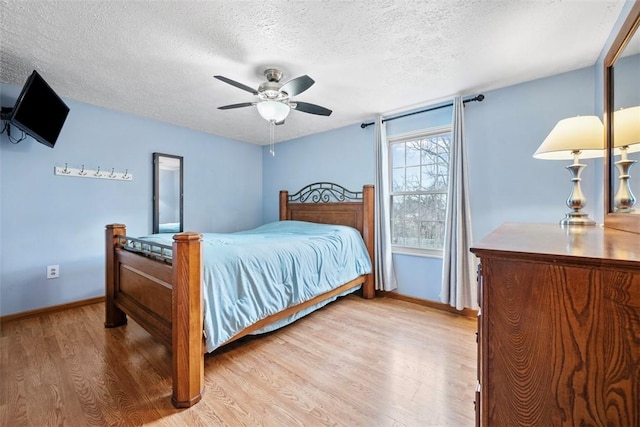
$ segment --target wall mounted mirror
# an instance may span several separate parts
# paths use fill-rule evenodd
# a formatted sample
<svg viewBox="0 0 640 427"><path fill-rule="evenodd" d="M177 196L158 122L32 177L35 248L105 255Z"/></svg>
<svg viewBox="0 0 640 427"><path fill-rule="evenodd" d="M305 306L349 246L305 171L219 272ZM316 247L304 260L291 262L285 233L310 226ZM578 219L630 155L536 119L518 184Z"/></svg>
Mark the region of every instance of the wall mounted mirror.
<svg viewBox="0 0 640 427"><path fill-rule="evenodd" d="M640 2L635 2L628 16L605 58L604 65L604 113L607 153L605 157L605 226L633 232L640 233L640 164L640 77L640 22Z"/></svg>
<svg viewBox="0 0 640 427"><path fill-rule="evenodd" d="M178 233L183 231L183 157L160 153L153 153L153 233Z"/></svg>

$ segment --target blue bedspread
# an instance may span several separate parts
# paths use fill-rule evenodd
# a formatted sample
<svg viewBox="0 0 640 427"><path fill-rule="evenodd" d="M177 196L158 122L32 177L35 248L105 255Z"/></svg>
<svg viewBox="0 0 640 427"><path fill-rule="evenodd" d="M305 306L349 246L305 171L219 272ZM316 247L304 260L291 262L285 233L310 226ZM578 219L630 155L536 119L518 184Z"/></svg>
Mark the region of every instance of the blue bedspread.
<svg viewBox="0 0 640 427"><path fill-rule="evenodd" d="M252 230L226 234L203 233L204 293L204 324L207 352L212 351L240 331L266 317L294 305L304 302L371 271L371 264L365 245L358 231L350 227L294 221L281 221L264 225ZM173 235L157 234L146 238L171 245ZM277 328L296 319L292 318L287 321L278 323Z"/></svg>

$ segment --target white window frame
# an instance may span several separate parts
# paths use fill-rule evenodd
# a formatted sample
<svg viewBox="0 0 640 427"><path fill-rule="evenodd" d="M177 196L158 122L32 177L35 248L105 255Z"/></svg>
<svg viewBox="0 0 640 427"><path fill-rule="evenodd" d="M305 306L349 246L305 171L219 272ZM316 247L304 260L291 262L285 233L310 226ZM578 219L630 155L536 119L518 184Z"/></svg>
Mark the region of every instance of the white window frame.
<svg viewBox="0 0 640 427"><path fill-rule="evenodd" d="M439 135L452 133L452 125L446 125L437 127L411 132L390 136L387 139L389 182L388 195L389 193L389 204L391 208L390 222L389 226L393 228L393 209L392 200L394 195L419 194L433 194L433 191L409 191L395 192L393 189L393 159L392 148L394 144L414 139L424 139ZM442 258L444 249L434 249L424 248L395 244L391 244L392 253L426 257ZM449 183L447 179L447 187L446 194L449 198Z"/></svg>

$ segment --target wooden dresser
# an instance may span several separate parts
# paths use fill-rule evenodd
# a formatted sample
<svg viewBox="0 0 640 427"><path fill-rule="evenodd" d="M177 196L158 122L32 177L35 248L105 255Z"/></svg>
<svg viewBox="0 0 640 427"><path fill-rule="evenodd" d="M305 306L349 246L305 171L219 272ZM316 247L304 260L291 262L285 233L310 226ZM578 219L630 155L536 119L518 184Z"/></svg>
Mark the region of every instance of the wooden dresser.
<svg viewBox="0 0 640 427"><path fill-rule="evenodd" d="M479 277L478 391L476 398L477 424L484 426L640 426L640 235L599 227L564 228L554 224L504 224L470 249L480 258Z"/></svg>

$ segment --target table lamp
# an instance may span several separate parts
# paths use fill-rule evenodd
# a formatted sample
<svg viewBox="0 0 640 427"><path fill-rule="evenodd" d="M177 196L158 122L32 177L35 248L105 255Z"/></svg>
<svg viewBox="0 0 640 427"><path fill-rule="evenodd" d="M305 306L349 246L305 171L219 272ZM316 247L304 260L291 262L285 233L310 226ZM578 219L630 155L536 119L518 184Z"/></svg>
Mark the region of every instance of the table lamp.
<svg viewBox="0 0 640 427"><path fill-rule="evenodd" d="M589 158L602 157L604 153L604 126L597 116L577 116L559 121L533 155L534 158L556 160L573 160L572 164L566 167L572 175L573 189L565 204L573 211L566 214L564 219L560 221L560 225L595 225L595 221L589 218L587 214L581 211L586 204L586 199L581 191L580 176L586 165L579 163L579 158Z"/></svg>
<svg viewBox="0 0 640 427"><path fill-rule="evenodd" d="M638 161L628 159L627 154L640 151L640 106L617 110L613 114L613 137L614 155L620 155L621 159L615 162L616 167L619 175L619 185L614 198L614 207L616 212L632 212L633 208L636 203L636 199L631 190L629 181L630 179L629 169Z"/></svg>

